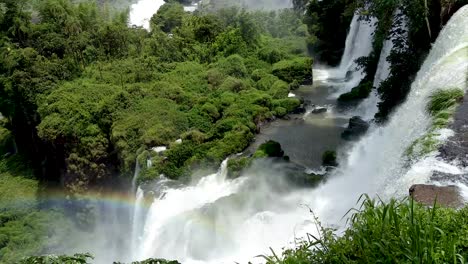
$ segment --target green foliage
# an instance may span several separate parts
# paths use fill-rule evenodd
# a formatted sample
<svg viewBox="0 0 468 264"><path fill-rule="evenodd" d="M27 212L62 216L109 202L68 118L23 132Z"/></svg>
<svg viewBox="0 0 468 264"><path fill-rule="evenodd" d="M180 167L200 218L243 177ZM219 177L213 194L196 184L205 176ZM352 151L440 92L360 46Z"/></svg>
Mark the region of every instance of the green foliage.
<svg viewBox="0 0 468 264"><path fill-rule="evenodd" d="M299 107L301 103L300 103L299 99L295 98L287 98L283 99L273 100L273 106L283 108L287 110L287 112L290 112Z"/></svg>
<svg viewBox="0 0 468 264"><path fill-rule="evenodd" d="M87 253L88 254L75 254L72 256L62 255L58 256L54 255L40 256L28 257L23 259L18 263L23 264L88 264L93 258L93 256ZM181 264L177 261L173 261L162 259L148 259L143 261L132 262L131 264ZM116 264L122 264L119 262L113 262Z"/></svg>
<svg viewBox="0 0 468 264"><path fill-rule="evenodd" d="M385 121L388 116L397 105L404 101L410 89L413 78L412 74L416 74L419 67L418 61L414 59L412 51L400 51L398 52L394 51L388 58L391 64L391 69L390 76L384 81L380 85L377 90L379 93L381 101L378 105L379 111L376 116L379 121Z"/></svg>
<svg viewBox="0 0 468 264"><path fill-rule="evenodd" d="M259 146L253 157L255 158L274 157L282 157L284 156L284 152L281 147L280 143L270 140Z"/></svg>
<svg viewBox="0 0 468 264"><path fill-rule="evenodd" d="M252 161L252 158L244 157L240 157L242 158L232 158L228 160L227 169L228 167L228 177L231 178L235 178L239 177L242 173L244 169L251 165Z"/></svg>
<svg viewBox="0 0 468 264"><path fill-rule="evenodd" d="M221 85L220 88L221 90L228 91L232 92L237 93L245 89L246 89L246 87L245 83L241 80L234 77L227 77Z"/></svg>
<svg viewBox="0 0 468 264"><path fill-rule="evenodd" d="M279 99L287 97L289 92L289 86L286 82L279 80L274 82L272 88L271 86L269 94L275 99Z"/></svg>
<svg viewBox="0 0 468 264"><path fill-rule="evenodd" d="M23 264L60 264L64 263L69 264L86 264L91 262L87 262L93 258L90 254L75 254L72 256L68 256L62 255L58 256L54 255L42 256L32 257L28 257L23 259L18 263Z"/></svg>
<svg viewBox="0 0 468 264"><path fill-rule="evenodd" d="M25 209L30 209L35 206L35 197L38 191L39 186L36 180L15 175L13 175L7 172L8 168L4 168L5 163L11 165L12 162L7 161L3 159L1 160L2 166L0 177L0 207L3 211L7 208L13 208L17 206L17 205Z"/></svg>
<svg viewBox="0 0 468 264"><path fill-rule="evenodd" d="M59 246L63 241L64 236L68 236L67 232L70 224L59 211L37 209L40 201L37 197L41 194L43 188L36 179L33 178L32 172L24 158L17 155L12 155L0 159L0 263L18 263L23 257L40 254L46 250L47 246ZM53 231L51 228L51 222L55 223Z"/></svg>
<svg viewBox="0 0 468 264"><path fill-rule="evenodd" d="M239 54L244 55L247 48L247 43L242 37L240 29L236 28L232 28L231 30L225 31L217 36L214 43L213 42L213 47L216 52L222 56L227 56L235 54Z"/></svg>
<svg viewBox="0 0 468 264"><path fill-rule="evenodd" d="M366 98L368 97L372 90L373 86L372 82L363 82L365 83L361 83L356 87L352 88L350 92L340 95L338 99L339 102L347 102L365 99Z"/></svg>
<svg viewBox="0 0 468 264"><path fill-rule="evenodd" d="M303 241L297 249L283 251L283 255L264 256L268 263L383 263L464 263L468 255L467 241L468 233L468 207L459 210L440 208L436 205L432 208L427 208L410 201L400 201L392 200L387 203L374 201L367 197L362 202L359 209L350 210L349 227L342 236L337 236L331 229L323 228L316 219L320 235L316 237L311 236L309 241Z"/></svg>
<svg viewBox="0 0 468 264"><path fill-rule="evenodd" d="M458 88L452 88L448 89L440 90L431 95L427 108L430 114L435 117L440 113L445 111L452 110L460 103L464 96L464 91Z"/></svg>
<svg viewBox="0 0 468 264"><path fill-rule="evenodd" d="M279 82L279 78L271 74L263 73L259 73L257 72L258 77L255 77L259 79L256 84L256 88L263 91L268 91L278 80Z"/></svg>
<svg viewBox="0 0 468 264"><path fill-rule="evenodd" d="M442 142L435 137L440 136L439 129L446 128L450 122L455 112L456 108L464 97L464 91L458 88L449 88L436 91L431 97L427 105L427 110L432 117L432 122L431 126L425 135L415 140L407 149L405 153L409 158L418 158L437 150Z"/></svg>
<svg viewBox="0 0 468 264"><path fill-rule="evenodd" d="M0 112L6 117L8 130L1 130L4 148L10 149L13 137L18 144L18 151L30 159L35 171L43 173L41 179L52 179L65 185L70 192L78 193L118 175L131 176L137 158L153 160L153 168L143 168L141 175L148 180L163 173L172 178L186 177L192 167L214 165L231 154L243 151L253 138L259 124L272 119L274 115L283 116L299 105L299 100L286 98L291 85L270 74L274 66L277 74L298 85L311 68L311 60L305 57L305 38L309 37L299 16L292 10L274 12L252 11L230 8L211 13L203 9L193 13L184 12L180 1L167 1L151 19L151 33L139 27L127 27L128 13L112 11L107 6L84 1L57 0L33 1L23 0L21 5L13 2L6 5L0 23L2 57L0 67ZM158 155L149 149L160 145L168 146L168 152ZM179 146L173 142L182 137L184 142Z"/></svg>
<svg viewBox="0 0 468 264"><path fill-rule="evenodd" d="M149 259L139 262L134 262L131 264L181 264L177 261L173 261L162 259Z"/></svg>
<svg viewBox="0 0 468 264"><path fill-rule="evenodd" d="M312 58L299 57L291 60L283 60L273 65L272 73L276 76L285 81L289 83L296 81L302 83L312 78Z"/></svg>
<svg viewBox="0 0 468 264"><path fill-rule="evenodd" d="M10 154L14 152L15 150L15 145L13 137L11 133L8 129L5 128L0 126L0 155L4 155L10 153Z"/></svg>
<svg viewBox="0 0 468 264"><path fill-rule="evenodd" d="M344 48L345 41L349 26L355 10L355 1L339 0L322 1L314 0L309 2L309 4L305 6L306 12L304 19L305 24L307 25L308 31L311 36L309 43L309 46L313 49L316 59L325 62L329 65L337 65L340 61Z"/></svg>
<svg viewBox="0 0 468 264"><path fill-rule="evenodd" d="M150 19L151 29L155 30L159 29L166 33L168 33L172 31L176 28L181 26L184 15L185 17L185 12L183 6L179 3L171 1L166 3L160 7L156 14Z"/></svg>
<svg viewBox="0 0 468 264"><path fill-rule="evenodd" d="M225 58L221 59L216 63L212 66L215 68L223 73L223 74L232 76L233 77L241 78L246 77L248 73L244 63L244 59L240 56L236 54Z"/></svg>

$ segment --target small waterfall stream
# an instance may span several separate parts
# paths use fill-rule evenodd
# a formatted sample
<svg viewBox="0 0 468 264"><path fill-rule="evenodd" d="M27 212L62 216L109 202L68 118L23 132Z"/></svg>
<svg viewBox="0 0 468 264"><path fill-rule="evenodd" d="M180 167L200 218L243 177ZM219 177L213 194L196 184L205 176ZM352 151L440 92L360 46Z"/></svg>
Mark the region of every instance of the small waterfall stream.
<svg viewBox="0 0 468 264"><path fill-rule="evenodd" d="M349 91L360 83L360 82L364 77L363 69L356 69L358 65L354 62L357 58L368 56L372 50L372 43L373 35L376 25L376 20L373 16L368 19L363 17L356 12L353 17L346 40L344 52L339 66L335 68L320 68L314 69L314 80L319 81L323 81L336 88L336 92L332 94L332 98L336 98L341 94Z"/></svg>
<svg viewBox="0 0 468 264"><path fill-rule="evenodd" d="M395 47L394 42L402 40L407 39L407 34L408 30L407 25L407 18L401 14L401 10L397 9L395 13L393 23L389 37L384 41L382 49L380 54L377 69L374 78L373 86L374 88L370 95L362 102L360 104L355 111L356 115L361 116L365 120L372 120L378 111L378 104L380 100L377 90L381 83L389 77L391 64L388 60L388 58Z"/></svg>

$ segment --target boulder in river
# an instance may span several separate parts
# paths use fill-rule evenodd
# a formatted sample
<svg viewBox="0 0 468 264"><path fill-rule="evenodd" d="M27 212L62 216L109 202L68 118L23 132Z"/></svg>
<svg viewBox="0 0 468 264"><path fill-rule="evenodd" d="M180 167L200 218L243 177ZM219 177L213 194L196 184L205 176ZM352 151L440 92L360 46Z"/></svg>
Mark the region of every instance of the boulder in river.
<svg viewBox="0 0 468 264"><path fill-rule="evenodd" d="M306 109L302 104L301 106L295 109L290 113L292 114L302 114L306 113Z"/></svg>
<svg viewBox="0 0 468 264"><path fill-rule="evenodd" d="M350 119L348 127L341 135L343 139L348 140L355 140L357 139L366 133L369 128L369 124L361 118L359 116L355 116Z"/></svg>
<svg viewBox="0 0 468 264"><path fill-rule="evenodd" d="M409 189L409 193L412 198L416 201L424 205L428 206L432 206L436 200L436 202L438 205L446 207L459 208L463 206L464 202L462 196L461 196L459 187L451 185L452 186L440 186L420 184L415 184Z"/></svg>
<svg viewBox="0 0 468 264"><path fill-rule="evenodd" d="M318 114L327 112L327 108L323 107L317 107L311 112L314 114Z"/></svg>

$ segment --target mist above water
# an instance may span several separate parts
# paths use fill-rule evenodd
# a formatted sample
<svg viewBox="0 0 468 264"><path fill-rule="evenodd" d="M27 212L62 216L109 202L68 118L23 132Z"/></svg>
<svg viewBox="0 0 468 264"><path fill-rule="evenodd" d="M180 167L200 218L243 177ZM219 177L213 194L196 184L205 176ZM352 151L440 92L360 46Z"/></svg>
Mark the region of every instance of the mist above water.
<svg viewBox="0 0 468 264"><path fill-rule="evenodd" d="M150 29L150 19L159 9L166 2L163 0L140 0L136 3L131 5L130 9L129 20L129 24L132 25L140 26L148 30Z"/></svg>

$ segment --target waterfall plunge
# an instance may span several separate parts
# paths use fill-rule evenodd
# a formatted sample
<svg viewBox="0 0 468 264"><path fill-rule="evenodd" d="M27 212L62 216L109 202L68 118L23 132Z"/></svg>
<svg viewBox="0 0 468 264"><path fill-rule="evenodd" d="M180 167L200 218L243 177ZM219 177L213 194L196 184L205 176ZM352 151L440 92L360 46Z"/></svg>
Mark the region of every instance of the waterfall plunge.
<svg viewBox="0 0 468 264"><path fill-rule="evenodd" d="M373 33L375 29L376 19L372 17L367 20L356 12L352 19L352 20L346 40L344 52L339 66L331 69L314 69L314 80L322 81L338 88L338 91L332 96L337 97L342 93L350 91L353 87L357 86L364 77L363 69L357 69L357 65L354 61L358 58L368 56L372 50L372 45Z"/></svg>
<svg viewBox="0 0 468 264"><path fill-rule="evenodd" d="M395 47L394 46L394 41L403 40L407 40L408 29L406 16L402 15L399 8L395 13L392 25L392 28L388 38L384 41L382 49L379 58L377 69L375 74L374 79L373 85L374 89L369 96L359 105L355 111L356 115L361 116L364 120L369 120L373 119L375 115L378 111L378 104L380 100L377 90L381 83L389 77L390 73L390 68L391 64L388 60L388 58Z"/></svg>
<svg viewBox="0 0 468 264"><path fill-rule="evenodd" d="M217 263L252 260L257 254L268 254L268 246L278 250L290 242L308 232L315 233L314 225L310 222L312 216L304 205L308 205L325 224L343 226L342 217L349 208L353 207L360 194L365 193L387 197L393 196L400 197L406 194L410 185L428 179L426 175L419 175L412 170L408 171L403 155L406 148L416 139L425 133L430 124L430 118L426 112L425 108L431 94L436 90L455 86L466 88L468 61L468 7L465 6L455 14L440 34L429 55L417 75L407 100L392 116L388 124L383 127L375 127L351 149L346 162L339 169L327 182L315 189L305 189L284 193L277 191L279 183L273 184L271 179L282 171L274 165L262 166L252 169L243 177L236 180L225 179L226 162L223 163L219 172L201 179L196 185L180 189L168 189L164 197L155 200L148 214L137 254L137 260L149 257L163 257L180 260L186 263Z"/></svg>

